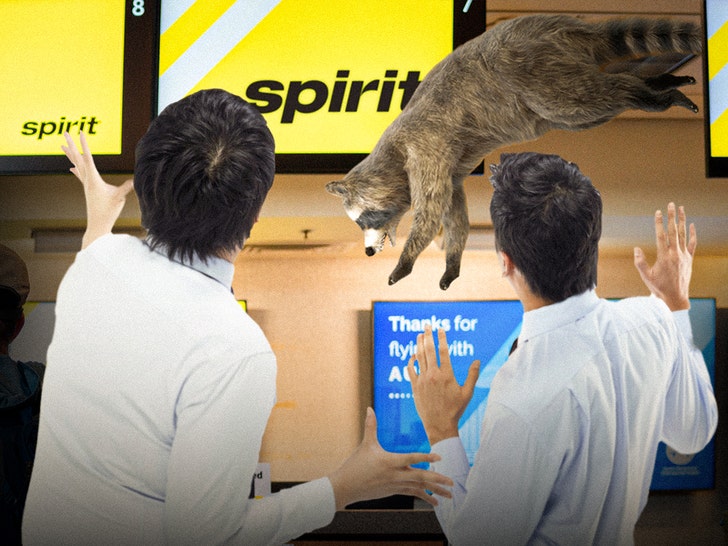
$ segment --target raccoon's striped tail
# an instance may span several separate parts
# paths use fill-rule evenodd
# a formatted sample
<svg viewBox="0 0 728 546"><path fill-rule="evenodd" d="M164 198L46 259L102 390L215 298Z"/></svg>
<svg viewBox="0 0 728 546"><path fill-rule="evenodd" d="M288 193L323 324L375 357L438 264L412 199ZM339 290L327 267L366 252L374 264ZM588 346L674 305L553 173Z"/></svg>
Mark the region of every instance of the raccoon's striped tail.
<svg viewBox="0 0 728 546"><path fill-rule="evenodd" d="M632 57L639 57L667 53L699 54L702 50L702 37L700 27L692 22L673 19L624 18L626 19L612 19L597 23L601 28L600 34L606 38L598 55L603 62Z"/></svg>

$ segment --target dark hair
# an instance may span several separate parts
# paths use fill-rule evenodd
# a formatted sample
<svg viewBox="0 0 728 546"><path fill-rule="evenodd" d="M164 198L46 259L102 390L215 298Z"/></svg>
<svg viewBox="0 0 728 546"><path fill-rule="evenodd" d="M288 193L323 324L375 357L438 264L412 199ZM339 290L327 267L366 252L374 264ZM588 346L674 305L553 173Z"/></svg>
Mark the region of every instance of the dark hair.
<svg viewBox="0 0 728 546"><path fill-rule="evenodd" d="M500 166L491 166L494 191L490 206L495 235L496 248L508 255L524 276L531 290L537 295L551 302L557 302L595 287L597 280L598 243L601 235L602 200L599 193L588 178L579 171L578 166L555 155L530 153L502 154Z"/></svg>
<svg viewBox="0 0 728 546"><path fill-rule="evenodd" d="M239 248L248 237L273 181L275 168L274 141L263 117L255 107L238 96L218 89L196 92L168 106L154 119L136 147L134 186L139 199L143 225L148 231L148 242L152 248L163 246L169 257L190 258L195 254L203 259Z"/></svg>

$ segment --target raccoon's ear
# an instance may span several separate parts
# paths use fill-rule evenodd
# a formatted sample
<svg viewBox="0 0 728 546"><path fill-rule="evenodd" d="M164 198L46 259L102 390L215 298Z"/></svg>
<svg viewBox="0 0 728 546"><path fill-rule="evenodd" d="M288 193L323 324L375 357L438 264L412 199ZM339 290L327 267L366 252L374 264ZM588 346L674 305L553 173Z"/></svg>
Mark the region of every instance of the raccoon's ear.
<svg viewBox="0 0 728 546"><path fill-rule="evenodd" d="M345 184L343 180L339 180L337 181L333 181L326 184L325 189L330 193L336 195L343 196L347 194L347 190Z"/></svg>

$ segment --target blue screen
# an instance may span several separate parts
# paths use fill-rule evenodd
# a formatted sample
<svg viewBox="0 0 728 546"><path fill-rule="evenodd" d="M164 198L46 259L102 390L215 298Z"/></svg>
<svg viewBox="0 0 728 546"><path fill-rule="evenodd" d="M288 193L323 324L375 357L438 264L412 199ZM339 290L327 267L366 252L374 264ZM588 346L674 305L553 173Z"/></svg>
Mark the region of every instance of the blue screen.
<svg viewBox="0 0 728 546"><path fill-rule="evenodd" d="M373 319L374 407L377 416L379 441L386 450L394 452L427 452L431 449L415 407L406 366L416 345L416 336L428 325L446 330L455 375L461 385L473 360L481 360L480 376L472 399L459 423L460 435L471 466L480 442L480 431L492 379L507 359L512 344L520 332L523 311L519 301L432 302L374 302L372 312ZM712 488L714 484L714 439L704 450L694 455L679 454L663 443L659 445L651 486L654 490L699 489ZM690 316L695 344L702 351L712 382L715 374L715 334L716 302L709 298L692 298Z"/></svg>
<svg viewBox="0 0 728 546"><path fill-rule="evenodd" d="M430 447L422 424L416 411L406 366L416 345L416 336L429 324L435 329L446 330L455 376L461 385L464 381L469 367L473 360L481 360L481 371L474 395L459 424L460 434L471 465L480 440L480 429L492 379L507 359L512 344L520 332L523 311L520 301L502 301L432 302L373 302L374 409L378 419L379 441L385 449L395 452L428 451Z"/></svg>

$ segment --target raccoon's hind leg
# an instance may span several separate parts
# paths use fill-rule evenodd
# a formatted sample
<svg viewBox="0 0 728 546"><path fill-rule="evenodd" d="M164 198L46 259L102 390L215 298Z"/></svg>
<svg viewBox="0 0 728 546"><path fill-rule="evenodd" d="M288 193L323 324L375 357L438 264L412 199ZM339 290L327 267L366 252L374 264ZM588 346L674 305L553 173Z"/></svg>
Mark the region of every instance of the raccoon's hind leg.
<svg viewBox="0 0 728 546"><path fill-rule="evenodd" d="M466 198L463 186L463 179L453 180L453 191L450 206L446 211L443 217L443 223L445 239L446 261L446 270L440 280L440 286L441 290L447 290L450 285L459 275L462 256L469 232L469 223Z"/></svg>
<svg viewBox="0 0 728 546"><path fill-rule="evenodd" d="M660 91L677 88L686 85L692 85L696 83L696 79L691 76L676 76L672 74L663 74L659 76L647 78L643 81L653 90Z"/></svg>
<svg viewBox="0 0 728 546"><path fill-rule="evenodd" d="M662 91L652 91L648 93L636 91L635 96L636 101L634 107L635 108L647 111L660 112L668 109L673 106L680 106L697 113L699 110L698 106L680 91L676 89L670 89Z"/></svg>
<svg viewBox="0 0 728 546"><path fill-rule="evenodd" d="M413 221L412 226L396 267L389 276L389 286L411 273L415 261L419 255L434 238L438 231L445 210L451 198L452 186L450 177L438 173L446 166L432 165L433 159L422 159L420 162L411 157L407 165L410 183L410 190L413 206Z"/></svg>
<svg viewBox="0 0 728 546"><path fill-rule="evenodd" d="M698 112L698 107L681 92L675 89L685 85L692 85L696 83L695 77L687 76L677 76L670 74L664 74L659 76L644 79L645 83L649 88L658 92L666 93L671 101L671 105L682 106L696 113Z"/></svg>
<svg viewBox="0 0 728 546"><path fill-rule="evenodd" d="M609 76L615 83L615 88L623 92L626 107L647 111L658 112L664 111L673 106L680 106L697 113L699 107L675 87L688 84L695 81L691 77L680 77L668 74L644 80L629 74L617 74Z"/></svg>
<svg viewBox="0 0 728 546"><path fill-rule="evenodd" d="M628 109L636 109L648 111L663 111L673 106L681 106L697 113L697 106L681 92L673 87L691 83L692 78L668 75L645 80L632 74L624 73L584 72L582 80L576 83L571 82L569 88L559 87L554 89L547 86L540 87L538 95L528 96L526 102L530 108L555 128L574 130L590 129L606 122Z"/></svg>

